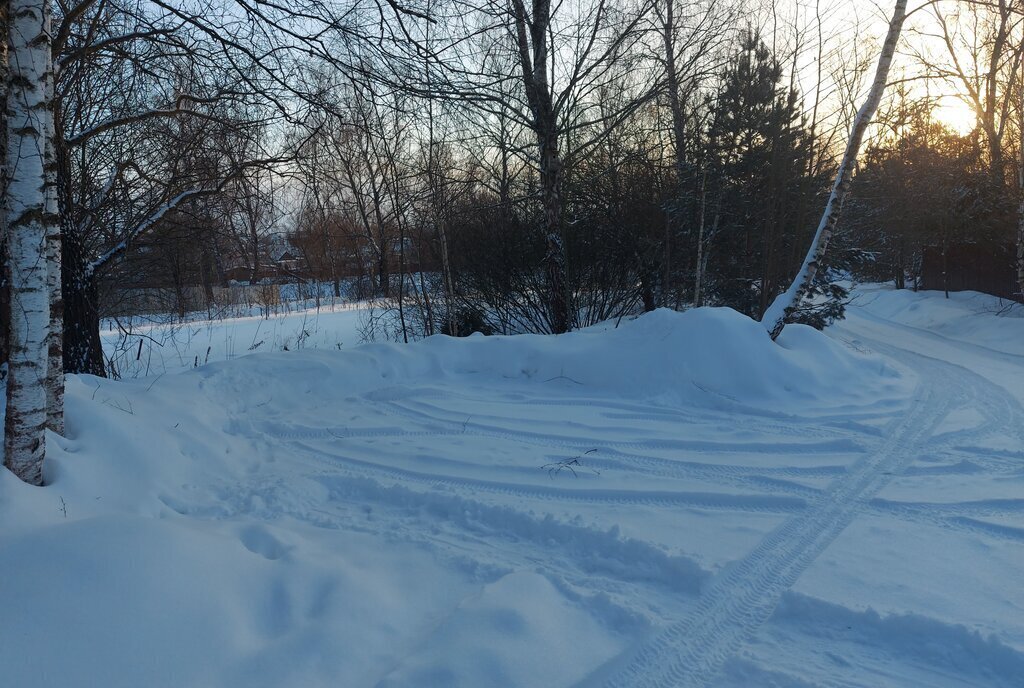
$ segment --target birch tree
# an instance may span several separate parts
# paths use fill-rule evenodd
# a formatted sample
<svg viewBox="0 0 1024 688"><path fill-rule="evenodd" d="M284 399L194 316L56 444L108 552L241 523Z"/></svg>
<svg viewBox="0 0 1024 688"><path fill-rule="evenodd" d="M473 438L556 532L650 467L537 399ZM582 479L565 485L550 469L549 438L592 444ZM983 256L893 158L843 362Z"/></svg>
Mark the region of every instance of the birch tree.
<svg viewBox="0 0 1024 688"><path fill-rule="evenodd" d="M885 89L896 46L899 39L906 14L907 0L897 0L881 52L872 84L866 99L855 117L844 155L838 169L833 187L807 256L790 287L776 298L763 314L761 321L774 341L778 337L789 318L799 306L809 291L826 252L840 214L843 203L848 195L861 144L868 126L878 107Z"/></svg>
<svg viewBox="0 0 1024 688"><path fill-rule="evenodd" d="M47 190L46 162L48 155L48 138L52 130L52 112L48 84L51 80L49 12L45 0L10 0L7 27L9 77L6 104L7 132L5 208L7 231L8 262L6 267L10 290L9 364L5 429L5 465L24 481L41 486L47 416L47 373L49 353L50 290L47 243L51 226Z"/></svg>
<svg viewBox="0 0 1024 688"><path fill-rule="evenodd" d="M56 153L56 125L53 108L55 85L52 50L48 48L45 81L45 96L50 108L47 119L44 163L45 197L44 219L46 224L46 238L47 288L50 306L47 351L46 395L47 407L47 428L58 434L64 434L64 397L63 330L64 306L62 280L62 237L58 197L58 165ZM52 23L52 8L49 0L43 0L45 16L44 24L49 27Z"/></svg>

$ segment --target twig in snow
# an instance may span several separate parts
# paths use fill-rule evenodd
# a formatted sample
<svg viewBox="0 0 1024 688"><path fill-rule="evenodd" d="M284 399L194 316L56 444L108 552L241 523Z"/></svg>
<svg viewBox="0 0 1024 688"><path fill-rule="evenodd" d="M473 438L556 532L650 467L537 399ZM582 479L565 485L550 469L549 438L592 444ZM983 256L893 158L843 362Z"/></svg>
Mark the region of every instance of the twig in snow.
<svg viewBox="0 0 1024 688"><path fill-rule="evenodd" d="M561 379L567 380L581 386L584 384L570 377L562 375L560 375L544 380L545 383L557 380L563 380Z"/></svg>
<svg viewBox="0 0 1024 688"><path fill-rule="evenodd" d="M578 477L577 469L582 470L586 470L600 476L600 471L593 468L583 466L581 459L585 456L598 451L594 448L572 458L546 464L540 467L544 470L548 470L549 478L553 478L563 470L567 470L571 472L574 477Z"/></svg>
<svg viewBox="0 0 1024 688"><path fill-rule="evenodd" d="M156 383L157 382L164 376L165 372L163 372L156 376L155 378L149 385L146 389L146 392L150 391Z"/></svg>
<svg viewBox="0 0 1024 688"><path fill-rule="evenodd" d="M118 403L113 403L110 399L106 399L101 401L103 404L121 411L126 413L130 415L134 415L133 407L130 400L126 398L125 400L127 407L122 406Z"/></svg>

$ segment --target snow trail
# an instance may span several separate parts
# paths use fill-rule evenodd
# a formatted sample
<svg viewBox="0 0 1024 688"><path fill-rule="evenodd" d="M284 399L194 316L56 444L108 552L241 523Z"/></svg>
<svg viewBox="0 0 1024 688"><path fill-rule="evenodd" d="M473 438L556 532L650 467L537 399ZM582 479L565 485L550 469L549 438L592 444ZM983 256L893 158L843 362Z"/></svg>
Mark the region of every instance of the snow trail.
<svg viewBox="0 0 1024 688"><path fill-rule="evenodd" d="M794 584L799 576L863 509L881 509L910 518L930 519L955 528L976 530L1003 539L1020 540L1024 531L973 521L969 515L1024 514L1024 500L987 500L978 504L936 505L879 502L873 499L894 477L902 473L934 438L947 445L1011 426L1020 418L1020 405L1002 388L961 367L869 339L871 347L914 369L921 379L913 408L888 435L881 446L834 483L811 508L797 515L761 543L749 556L712 581L691 614L657 633L617 667L605 684L608 688L629 687L667 688L671 686L705 686L718 675L724 663L759 626L771 616L783 594ZM985 421L981 427L936 435L936 430L958 401L984 409Z"/></svg>
<svg viewBox="0 0 1024 688"><path fill-rule="evenodd" d="M608 688L629 687L667 688L671 686L702 687L717 675L725 661L753 631L769 618L784 593L822 550L828 546L873 496L879 492L896 472L910 463L916 456L915 447L928 438L952 407L950 388L923 380L917 392L914 406L879 448L861 461L805 512L796 516L762 542L752 553L713 581L690 615L660 632L642 647L605 684Z"/></svg>

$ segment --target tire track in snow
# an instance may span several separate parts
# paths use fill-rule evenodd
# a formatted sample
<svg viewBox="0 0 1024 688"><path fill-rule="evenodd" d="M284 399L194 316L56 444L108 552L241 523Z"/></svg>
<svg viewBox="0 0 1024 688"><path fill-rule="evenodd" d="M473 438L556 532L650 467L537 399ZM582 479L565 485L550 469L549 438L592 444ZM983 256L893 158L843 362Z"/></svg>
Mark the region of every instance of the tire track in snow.
<svg viewBox="0 0 1024 688"><path fill-rule="evenodd" d="M731 493L596 489L570 489L445 476L393 467L388 467L322 450L302 442L293 442L292 446L321 465L335 470L342 469L355 475L377 479L388 479L405 484L418 484L434 490L446 490L464 497L481 493L562 503L572 503L707 508L762 513L795 513L807 507L807 501L799 497L754 494L740 495Z"/></svg>
<svg viewBox="0 0 1024 688"><path fill-rule="evenodd" d="M985 409L984 420L980 427L941 435L933 440L938 445L949 446L957 436L974 435L995 431L1003 431L1018 439L1024 439L1024 410L1016 398L1007 391L1005 387L962 366L940 359L928 357L931 362L944 367L955 377L959 377L964 391L980 409ZM1000 353L968 342L952 339L931 331L887 320L858 308L857 316L862 317L873 325L892 328L898 332L907 333L927 341L936 342L958 351L976 353L980 347L983 356L994 354L1015 359L1018 364L1024 362L1024 357ZM902 349L859 332L851 332L851 336L856 340L865 341L873 348L901 362L910 368L924 356L908 349Z"/></svg>
<svg viewBox="0 0 1024 688"><path fill-rule="evenodd" d="M703 686L716 676L727 658L772 614L784 592L795 583L798 577L846 527L863 507L892 477L916 457L916 448L933 433L953 406L952 389L935 385L925 375L916 394L918 401L879 448L856 465L814 504L770 535L744 559L729 568L711 583L691 614L661 631L626 658L605 684L609 688L624 686L658 688Z"/></svg>
<svg viewBox="0 0 1024 688"><path fill-rule="evenodd" d="M794 466L747 466L735 464L719 464L691 461L677 461L612 450L611 452L600 452L588 456L589 464L598 468L634 471L653 476L673 478L715 478L730 477L760 479L810 479L833 478L846 472L846 466L836 464L804 467Z"/></svg>
<svg viewBox="0 0 1024 688"><path fill-rule="evenodd" d="M1015 354L984 346L976 343L947 336L933 330L894 321L872 313L862 308L857 308L856 315L870 321L927 339L940 342L954 348L987 358L996 359L1014 366L1024 366L1024 355Z"/></svg>
<svg viewBox="0 0 1024 688"><path fill-rule="evenodd" d="M1003 389L963 367L872 341L875 347L917 371L922 381L917 391L918 402L889 432L880 447L834 484L819 501L766 538L753 552L714 580L691 614L666 628L616 664L605 685L609 688L623 686L657 688L703 686L715 677L728 657L771 615L785 591L862 510L878 508L873 497L917 458L949 412L958 405L972 405L983 412L984 421L980 426L943 434L930 444L932 448L949 446L966 438L980 437L1012 426L1022 416L1020 405ZM1016 504L977 504L979 511L1015 509ZM980 532L978 523L958 523Z"/></svg>
<svg viewBox="0 0 1024 688"><path fill-rule="evenodd" d="M866 448L857 441L846 437L814 438L818 441L800 442L785 441L723 442L711 440L686 440L669 438L631 441L594 438L576 438L569 436L509 429L475 422L470 417L463 421L443 419L409 409L396 404L375 402L375 406L385 413L434 429L426 430L406 430L400 427L389 427L369 429L329 428L309 428L276 424L268 424L263 432L282 439L345 439L351 437L379 437L396 436L407 437L456 436L486 437L576 450L592 448L596 445L614 448L640 450L684 451L694 453L798 454L837 453L862 453Z"/></svg>
<svg viewBox="0 0 1024 688"><path fill-rule="evenodd" d="M977 517L993 516L998 517L1004 514L985 512L964 514L952 511L947 514L937 514L915 509L899 510L880 509L877 505L871 503L866 513L887 518L897 518L913 523L938 527L944 529L988 537L1018 543L1024 543L1024 528L1004 525L981 520ZM1024 509L1020 509L1011 515L1018 517L1024 516Z"/></svg>
<svg viewBox="0 0 1024 688"><path fill-rule="evenodd" d="M613 449L601 455L589 454L586 458L586 468L604 471L621 471L637 475L678 480L698 479L736 487L774 493L784 493L810 500L816 499L822 493L822 488L795 482L800 479L823 479L832 478L846 471L846 467L839 465L812 467L751 467L732 464L714 464L686 461L675 461L619 452ZM302 443L305 449L318 452L325 456L331 456L341 463L359 461L326 449L316 448L300 440L289 440ZM539 465L532 468L518 468L522 473L535 475L545 467ZM480 464L469 462L458 462L461 467L480 468ZM379 463L362 462L366 466L384 469L390 468ZM395 467L397 471L408 470L420 475L427 475L420 471ZM436 478L443 477L431 470L429 476ZM537 446L547 446L539 442L523 442ZM554 463L555 457L549 455L544 459L550 459L547 463ZM452 463L453 459L444 459L446 465ZM566 461L574 457L565 455Z"/></svg>
<svg viewBox="0 0 1024 688"><path fill-rule="evenodd" d="M649 614L657 616L680 605L680 594L690 601L711 574L690 557L634 537L624 537L616 527L602 529L524 512L506 505L490 505L449 491L422 492L401 484L387 485L368 477L349 475L335 470L303 475L302 481L326 490L326 500L321 489L295 491L293 478L224 485L219 491L215 509L164 502L179 513L219 520L234 520L241 514L267 521L284 516L322 528L345 529L424 545L469 564L472 570L499 568L507 572L522 569L524 565L544 570L546 575L555 575L585 593L608 594L620 600L620 609L626 614L632 600L644 600Z"/></svg>
<svg viewBox="0 0 1024 688"><path fill-rule="evenodd" d="M831 426L826 430L809 432L806 428L807 419L794 417L792 425L774 424L768 427L748 417L744 419L743 427L751 431L790 438L794 436L803 436L812 439L808 442L776 441L766 439L762 441L727 443L705 440L654 439L637 441L605 440L604 445L641 449L656 448L715 452L724 451L741 451L761 453L819 452L822 447L844 447L835 451L859 451L863 449L858 440L864 438L865 433ZM463 420L441 417L426 411L415 409L392 400L370 402L383 413L431 427L444 427L465 432L470 428L482 436L506 437L511 436L531 436L550 441L572 441L564 436L544 433L514 431L498 425L493 425L474 420L472 413ZM730 424L722 423L722 428L736 429L735 417ZM442 413L452 413L435 407L429 407L434 411ZM571 408L576 405L563 403L557 405ZM594 443L593 438L584 442Z"/></svg>
<svg viewBox="0 0 1024 688"><path fill-rule="evenodd" d="M441 409L422 400L452 400L476 405L482 401L515 407L558 407L599 410L606 418L615 419L681 422L691 425L704 425L719 428L734 428L737 412L745 417L744 427L769 434L781 434L785 436L833 437L837 431L858 435L864 434L864 430L830 426L829 422L840 421L847 422L852 417L874 418L882 416L878 411L808 418L787 412L754 407L734 408L719 411L697 406L672 406L616 401L605 397L589 398L584 396L568 397L538 396L531 389L531 395L517 392L514 397L500 394L482 399L445 388L425 387L413 391L390 388L368 393L364 398L374 404L402 402L418 403L431 409L452 414L461 413L460 409ZM809 421L823 421L820 426L808 425ZM435 420L461 422L460 418ZM492 416L500 420L508 416Z"/></svg>
<svg viewBox="0 0 1024 688"><path fill-rule="evenodd" d="M602 529L558 520L549 515L540 516L503 505L491 505L451 492L424 493L399 484L388 486L370 478L355 477L347 478L334 474L325 474L316 479L328 489L331 499L346 504L356 501L371 504L376 508L388 508L415 513L414 518L426 517L432 521L431 536L423 542L436 543L443 532L445 543L463 550L469 542L489 550L506 548L508 544L515 544L520 551L513 559L505 558L509 568L514 569L527 562L551 569L551 553L557 550L561 574L595 593L624 584L649 592L652 584L666 591L695 595L710 574L686 554L671 554L667 549L640 539L623 536L617 527ZM488 540L495 535L503 540L501 547ZM596 586L594 577L601 580ZM537 549L545 553L539 557Z"/></svg>
<svg viewBox="0 0 1024 688"><path fill-rule="evenodd" d="M259 431L266 436L285 441L342 441L350 439L430 438L481 437L505 440L531 446L560 449L578 452L595 449L602 453L588 455L588 463L596 468L635 471L652 476L676 478L746 479L765 483L774 479L811 479L836 477L847 470L843 464L832 464L812 466L748 466L740 464L721 464L693 461L680 461L618 450L624 443L607 443L570 438L511 432L489 433L469 429L435 430L407 430L399 428L381 428L353 430L346 427L326 428L283 425L277 422L263 422ZM734 444L723 444L722 453L760 453L747 445L739 452ZM816 488L793 484L790 489L807 494L818 493ZM808 445L797 444L786 447L777 447L777 453L785 453L794 446L802 448L801 454L807 454ZM776 485L782 490L782 482Z"/></svg>
<svg viewBox="0 0 1024 688"><path fill-rule="evenodd" d="M955 502L913 502L873 499L869 504L875 512L891 515L914 515L941 517L981 517L1024 516L1024 499L1003 498L995 499Z"/></svg>

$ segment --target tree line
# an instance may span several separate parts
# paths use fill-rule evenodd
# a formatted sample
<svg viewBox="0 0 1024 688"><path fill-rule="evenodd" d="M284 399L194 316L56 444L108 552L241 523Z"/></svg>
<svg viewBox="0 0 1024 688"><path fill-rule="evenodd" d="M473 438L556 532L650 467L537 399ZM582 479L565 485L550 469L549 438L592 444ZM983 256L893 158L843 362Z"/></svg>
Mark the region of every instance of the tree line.
<svg viewBox="0 0 1024 688"><path fill-rule="evenodd" d="M5 462L38 484L47 426L60 433L64 373L108 374L100 336L100 318L128 308L121 302L130 288L201 289L212 303L216 285L280 278L322 282L373 300L376 335L406 340L436 334L560 332L657 308L725 305L760 319L793 284L782 319L822 326L841 315L846 294L839 280L854 273L905 282L928 244L992 237L1024 247L1021 65L1024 10L1018 0L922 2L913 11L932 39L906 32L891 75L878 17L851 16L847 3L827 0L571 0L466 0L245 2L156 0L7 0L0 4L5 115L3 349L8 360ZM974 131L960 134L943 126L930 88L965 99L978 116ZM877 60L882 85L893 84L870 131L862 104ZM861 135L869 142L854 176ZM889 25L903 24L904 1ZM858 145L843 155L852 129Z"/></svg>

